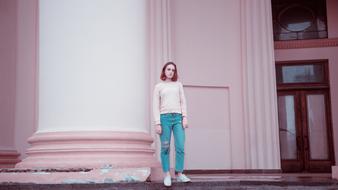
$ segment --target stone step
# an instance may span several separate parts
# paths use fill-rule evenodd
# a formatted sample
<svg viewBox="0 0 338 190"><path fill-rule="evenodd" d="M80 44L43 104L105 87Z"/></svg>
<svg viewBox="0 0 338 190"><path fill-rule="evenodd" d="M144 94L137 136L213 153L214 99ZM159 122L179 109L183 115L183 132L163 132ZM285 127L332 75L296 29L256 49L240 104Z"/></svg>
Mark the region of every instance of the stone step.
<svg viewBox="0 0 338 190"><path fill-rule="evenodd" d="M69 180L62 183L52 184L45 183L44 178L41 178L39 182L37 182L42 184L30 183L6 182L6 180L1 180L1 174L0 177L0 190L60 190L58 189L67 190L119 190L117 189L126 190L155 190L160 189L168 190L166 189L189 190L214 190L212 189L221 190L254 190L258 189L269 190L282 190L286 189L291 190L338 190L338 180L332 178L330 173L324 174L297 173L293 174L278 174L189 174L188 176L192 179L192 183L178 183L174 178L172 187L168 188L163 185L162 181L142 182L131 182L127 183L115 182L114 184L112 180L105 180L105 183L95 183L94 181L76 180ZM18 173L8 173L5 175L13 175L14 179L18 177Z"/></svg>
<svg viewBox="0 0 338 190"><path fill-rule="evenodd" d="M292 190L338 190L338 181L329 179L325 180L315 180L307 180L287 181L283 180L279 181L263 180L243 180L221 181L215 181L211 180L207 181L194 181L190 183L179 183L174 181L172 187L167 188L163 186L162 182L148 182L126 183L112 183L90 184L22 184L4 183L0 184L0 190L61 190L59 189L66 190L119 190L117 189L126 190L166 190L170 189L185 190L243 190L254 190L258 189L269 190L285 190L283 189Z"/></svg>

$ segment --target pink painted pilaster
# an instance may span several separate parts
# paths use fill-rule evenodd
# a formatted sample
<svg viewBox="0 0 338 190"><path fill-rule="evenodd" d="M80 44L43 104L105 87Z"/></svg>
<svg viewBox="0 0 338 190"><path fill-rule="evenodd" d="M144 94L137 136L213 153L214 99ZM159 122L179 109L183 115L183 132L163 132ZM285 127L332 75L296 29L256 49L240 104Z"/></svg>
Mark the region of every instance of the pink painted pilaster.
<svg viewBox="0 0 338 190"><path fill-rule="evenodd" d="M19 158L20 154L17 151L13 150L0 150L0 168L12 168L20 161Z"/></svg>
<svg viewBox="0 0 338 190"><path fill-rule="evenodd" d="M159 78L161 71L162 67L165 63L169 61L173 61L172 56L172 52L171 25L170 18L171 20L170 7L170 0L150 0L150 29L149 33L150 41L150 83L149 94L153 94L153 88L157 82L159 82ZM159 162L160 160L160 149L159 136L155 132L153 122L151 127L150 132L155 141L152 147L156 150L156 157ZM158 167L152 168L151 180L161 180L163 175L162 168L159 164ZM174 163L174 156L175 155L171 154L170 161L172 163ZM150 119L151 122L154 121L151 113ZM149 96L149 101L152 102L152 96ZM173 165L171 166L171 171L174 172ZM171 152L174 152L172 148Z"/></svg>
<svg viewBox="0 0 338 190"><path fill-rule="evenodd" d="M242 71L244 114L244 118L246 149L248 153L246 162L247 168L254 169L280 169L279 142L278 133L277 110L277 102L275 76L274 55L271 8L271 0L241 0L241 19Z"/></svg>
<svg viewBox="0 0 338 190"><path fill-rule="evenodd" d="M334 179L338 179L338 166L332 166L332 178Z"/></svg>
<svg viewBox="0 0 338 190"><path fill-rule="evenodd" d="M26 157L25 151L29 146L27 139L34 134L37 128L36 121L37 108L36 104L37 98L36 99L37 91L37 63L38 55L37 53L38 49L37 45L38 41L37 25L38 21L38 0L17 0L18 17L17 36L17 45L16 78L16 87L15 120L15 127L14 132L16 149L20 154L21 159Z"/></svg>
<svg viewBox="0 0 338 190"><path fill-rule="evenodd" d="M2 0L0 3L0 130L0 168L7 167L12 167L18 161L17 156L14 139L15 135L15 116L16 112L15 108L16 104L16 73L17 51L17 1L9 0Z"/></svg>

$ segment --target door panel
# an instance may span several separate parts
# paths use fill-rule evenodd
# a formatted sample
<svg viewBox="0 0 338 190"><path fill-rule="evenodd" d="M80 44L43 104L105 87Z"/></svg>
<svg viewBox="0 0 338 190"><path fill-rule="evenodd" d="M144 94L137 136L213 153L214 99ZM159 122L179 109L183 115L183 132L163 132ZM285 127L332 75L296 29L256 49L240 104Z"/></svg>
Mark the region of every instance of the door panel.
<svg viewBox="0 0 338 190"><path fill-rule="evenodd" d="M282 164L282 170L292 171L295 172L300 171L304 168L303 156L301 153L301 138L299 138L301 131L301 127L299 127L299 112L297 112L299 103L298 97L296 92L278 92L278 105L279 127L279 131L280 145Z"/></svg>
<svg viewBox="0 0 338 190"><path fill-rule="evenodd" d="M285 172L330 172L334 161L333 156L332 136L331 135L329 99L328 92L325 90L285 90L278 92L278 110L280 134L280 144L282 164L282 170Z"/></svg>
<svg viewBox="0 0 338 190"><path fill-rule="evenodd" d="M307 116L308 128L310 155L310 160L314 159L325 160L329 159L329 156L327 138L326 123L325 102L324 95L320 94L318 95L308 95L306 96L307 108Z"/></svg>
<svg viewBox="0 0 338 190"><path fill-rule="evenodd" d="M292 95L284 95L286 96L281 96L277 99L280 105L280 115L281 119L280 126L281 151L281 157L284 159L297 159L297 145L296 122L295 111L294 106L295 108L295 103L294 96Z"/></svg>
<svg viewBox="0 0 338 190"><path fill-rule="evenodd" d="M303 111L304 123L303 127L305 131L303 135L306 141L305 152L305 162L306 170L312 172L330 172L333 164L333 148L331 132L330 120L330 116L329 101L328 91L322 90L313 90L309 91L302 91L302 97L304 104L305 109Z"/></svg>

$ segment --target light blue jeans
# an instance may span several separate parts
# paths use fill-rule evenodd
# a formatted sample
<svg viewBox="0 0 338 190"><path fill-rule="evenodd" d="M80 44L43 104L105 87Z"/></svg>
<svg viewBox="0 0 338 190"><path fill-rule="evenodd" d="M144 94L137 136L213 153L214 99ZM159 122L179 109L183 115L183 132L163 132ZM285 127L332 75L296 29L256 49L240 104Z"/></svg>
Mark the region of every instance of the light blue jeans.
<svg viewBox="0 0 338 190"><path fill-rule="evenodd" d="M173 131L175 146L176 157L175 160L175 171L178 172L183 172L184 164L184 149L185 137L185 133L184 129L182 125L182 114L178 113L165 113L167 114L162 114L161 113L160 118L162 129L162 134L160 135L161 145L161 160L163 172L168 172L170 168L170 158L169 160L170 148L171 134Z"/></svg>

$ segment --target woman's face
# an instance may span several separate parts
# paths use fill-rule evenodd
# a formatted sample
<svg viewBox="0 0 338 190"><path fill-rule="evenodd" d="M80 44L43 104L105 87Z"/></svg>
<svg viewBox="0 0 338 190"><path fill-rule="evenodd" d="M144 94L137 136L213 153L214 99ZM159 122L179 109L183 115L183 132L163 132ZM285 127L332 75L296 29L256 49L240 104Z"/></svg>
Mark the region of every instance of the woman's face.
<svg viewBox="0 0 338 190"><path fill-rule="evenodd" d="M174 65L170 64L166 67L165 71L165 75L167 79L172 79L174 75L175 71L175 69Z"/></svg>

